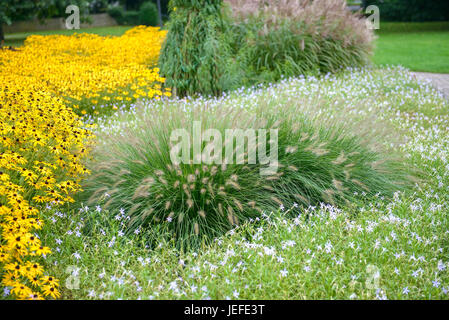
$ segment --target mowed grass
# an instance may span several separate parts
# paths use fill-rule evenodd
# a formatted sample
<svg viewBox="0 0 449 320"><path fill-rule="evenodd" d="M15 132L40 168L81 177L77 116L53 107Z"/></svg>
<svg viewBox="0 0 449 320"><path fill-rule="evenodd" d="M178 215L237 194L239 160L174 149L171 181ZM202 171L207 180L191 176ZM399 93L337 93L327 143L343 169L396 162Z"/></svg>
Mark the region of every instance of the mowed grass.
<svg viewBox="0 0 449 320"><path fill-rule="evenodd" d="M445 23L381 23L380 29L377 33L376 50L373 59L374 63L378 65L401 65L413 71L440 73L449 73L449 22Z"/></svg>
<svg viewBox="0 0 449 320"><path fill-rule="evenodd" d="M31 35L71 35L77 33L87 33L96 34L102 36L120 36L124 34L128 30L132 28L132 26L115 26L111 27L101 27L83 28L75 30L61 29L63 30L54 30L42 31L28 32L5 34L5 46L9 46L18 47L22 46L26 38Z"/></svg>

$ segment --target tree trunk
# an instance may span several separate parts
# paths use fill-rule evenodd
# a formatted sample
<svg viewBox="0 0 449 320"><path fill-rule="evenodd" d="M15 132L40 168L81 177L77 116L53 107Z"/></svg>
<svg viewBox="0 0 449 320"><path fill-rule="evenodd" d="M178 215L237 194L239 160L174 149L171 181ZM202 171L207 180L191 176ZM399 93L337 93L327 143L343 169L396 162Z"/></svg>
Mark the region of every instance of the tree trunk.
<svg viewBox="0 0 449 320"><path fill-rule="evenodd" d="M161 4L160 0L157 0L157 4L159 19L159 25L162 29L163 24L162 19L162 17Z"/></svg>
<svg viewBox="0 0 449 320"><path fill-rule="evenodd" d="M0 49L4 44L4 39L5 41L4 35L2 23L2 21L0 21Z"/></svg>

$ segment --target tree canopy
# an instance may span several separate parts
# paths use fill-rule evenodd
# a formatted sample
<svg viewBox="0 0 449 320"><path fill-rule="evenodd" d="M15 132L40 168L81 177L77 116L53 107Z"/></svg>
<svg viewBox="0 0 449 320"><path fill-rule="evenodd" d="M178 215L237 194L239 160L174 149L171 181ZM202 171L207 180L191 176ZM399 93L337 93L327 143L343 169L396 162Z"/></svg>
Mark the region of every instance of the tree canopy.
<svg viewBox="0 0 449 320"><path fill-rule="evenodd" d="M363 6L376 5L379 7L382 20L391 21L405 21L403 22L411 21L415 22L428 21L445 21L449 19L449 0L431 0L433 1L425 0L363 0Z"/></svg>
<svg viewBox="0 0 449 320"><path fill-rule="evenodd" d="M41 20L51 17L64 15L66 7L71 4L76 5L80 8L80 12L82 15L88 12L89 0L1 0L2 2L0 9L0 47L3 43L4 39L3 27L2 29L3 24L9 25L15 21L27 20L38 17Z"/></svg>

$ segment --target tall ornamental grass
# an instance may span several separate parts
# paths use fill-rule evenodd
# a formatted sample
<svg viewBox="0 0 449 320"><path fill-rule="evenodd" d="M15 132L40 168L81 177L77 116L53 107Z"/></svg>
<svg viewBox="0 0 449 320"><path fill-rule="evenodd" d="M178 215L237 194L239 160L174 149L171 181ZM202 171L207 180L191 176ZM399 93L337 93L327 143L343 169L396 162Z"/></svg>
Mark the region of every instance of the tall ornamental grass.
<svg viewBox="0 0 449 320"><path fill-rule="evenodd" d="M348 67L358 67L368 64L372 49L373 32L367 26L365 18L348 10L345 0L244 0L212 0L200 1L172 0L170 21L168 27L168 34L163 46L159 62L161 73L166 79L166 85L172 88L178 96L219 95L224 91L266 82L274 82L282 78L307 74L334 73Z"/></svg>
<svg viewBox="0 0 449 320"><path fill-rule="evenodd" d="M337 121L326 121L303 112L304 105L298 104L287 105L281 110L261 101L255 109L248 112L239 108L231 108L225 104L212 107L201 103L193 104L182 113L178 104L162 102L158 110L149 109L129 114L118 130L106 130L98 134L99 144L93 152L93 160L87 165L94 174L85 181L83 201L90 206L100 204L113 215L119 210L125 211L129 218L124 226L128 233L144 231L150 243L158 243L164 235L183 248L198 247L249 219L254 219L273 210L312 206L323 202L337 206L344 205L377 195L389 196L406 182L404 170L363 138L355 135L350 128ZM277 129L278 169L267 175L261 175L261 169L268 167L259 160L254 164L248 164L250 146L246 141L244 164L194 164L193 159L193 144L191 144L191 160L177 165L171 162L170 151L174 145L169 139L173 130L185 128L193 140L192 125L195 120L201 122L203 132L208 129L217 129L224 139L226 129ZM275 136L270 132L265 139L256 142L265 146L267 153ZM233 143L232 150L235 155L237 146ZM222 155L226 153L224 141Z"/></svg>
<svg viewBox="0 0 449 320"><path fill-rule="evenodd" d="M288 77L305 74L333 73L348 67L358 67L369 63L369 58L372 52L372 45L373 33L368 29L365 18L351 12L347 9L346 0L273 0L269 1L261 0L225 0L230 5L234 23L234 48L238 61L246 72L245 83L278 81L282 76Z"/></svg>
<svg viewBox="0 0 449 320"><path fill-rule="evenodd" d="M226 72L231 54L227 37L230 24L222 14L222 0L171 0L170 5L171 12L167 38L163 45L159 61L161 74L166 78L166 85L173 88L177 96L193 95L200 93L207 95L218 95L227 88Z"/></svg>

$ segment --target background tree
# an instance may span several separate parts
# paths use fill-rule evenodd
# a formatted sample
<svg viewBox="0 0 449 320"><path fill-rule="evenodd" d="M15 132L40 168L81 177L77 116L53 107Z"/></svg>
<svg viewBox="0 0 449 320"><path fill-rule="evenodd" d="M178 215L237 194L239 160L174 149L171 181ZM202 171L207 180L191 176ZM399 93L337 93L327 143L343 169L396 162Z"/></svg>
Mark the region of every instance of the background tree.
<svg viewBox="0 0 449 320"><path fill-rule="evenodd" d="M67 6L71 5L75 5L79 7L82 20L86 21L85 17L89 14L90 11L94 11L99 8L97 6L105 5L104 1L94 0L43 0L47 4L42 6L37 13L37 17L42 20L47 18L62 17L67 17L66 10Z"/></svg>
<svg viewBox="0 0 449 320"><path fill-rule="evenodd" d="M157 6L159 18L159 24L161 28L163 23L162 17L161 0L157 0Z"/></svg>
<svg viewBox="0 0 449 320"><path fill-rule="evenodd" d="M120 4L127 10L138 10L144 2L147 2L151 0L120 0ZM162 17L167 17L168 15L168 6L169 0L152 0L150 1L160 6L160 12Z"/></svg>
<svg viewBox="0 0 449 320"><path fill-rule="evenodd" d="M72 4L77 5L80 9L80 13L82 17L88 16L90 1L86 0L1 0L2 2L0 6L0 46L2 46L4 42L4 34L3 25L5 24L9 25L15 21L22 21L37 18L42 21L48 18L55 17L65 17L66 15L65 11L67 6Z"/></svg>
<svg viewBox="0 0 449 320"><path fill-rule="evenodd" d="M180 97L200 93L204 95L219 95L229 85L227 67L230 62L230 55L229 41L225 40L229 33L228 29L230 25L226 20L223 11L223 0L172 0L169 4L171 11L167 37L162 48L159 62L161 73L166 79L166 85L174 89L174 93Z"/></svg>
<svg viewBox="0 0 449 320"><path fill-rule="evenodd" d="M38 10L47 4L47 1L31 0L2 0L0 8L0 46L2 46L4 42L4 37L3 24L10 25L13 21L20 20L25 20L34 16Z"/></svg>

